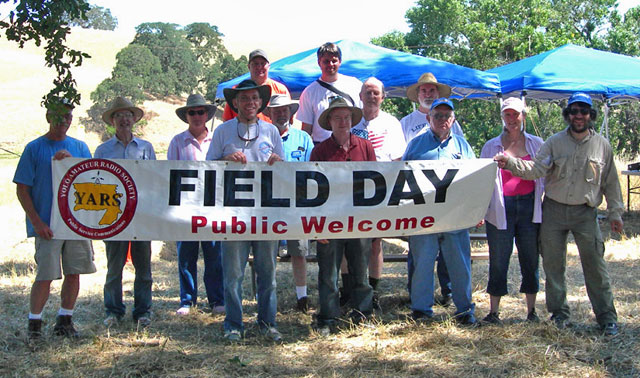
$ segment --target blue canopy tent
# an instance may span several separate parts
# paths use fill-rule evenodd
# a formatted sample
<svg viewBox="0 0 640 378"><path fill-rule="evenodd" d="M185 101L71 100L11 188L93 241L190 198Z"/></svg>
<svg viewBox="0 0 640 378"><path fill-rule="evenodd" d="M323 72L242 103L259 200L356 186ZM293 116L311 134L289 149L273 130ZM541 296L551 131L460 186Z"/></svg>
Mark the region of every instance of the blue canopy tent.
<svg viewBox="0 0 640 378"><path fill-rule="evenodd" d="M485 71L496 74L500 77L501 93L505 96L515 96L525 91L528 98L544 100L555 100L567 98L574 92L579 91L588 93L595 99L603 101L615 99L640 99L640 59L618 54L592 49L571 44L567 44L555 49L509 64Z"/></svg>
<svg viewBox="0 0 640 378"><path fill-rule="evenodd" d="M440 82L447 84L452 87L453 94L463 98L475 93L494 94L500 91L500 87L497 75L437 60L385 48L365 43L356 42L348 40L336 41L342 52L342 64L340 68L340 73L356 77L361 80L374 76L383 82L388 96L399 97L404 97L408 86L415 83L424 72L432 72ZM317 62L316 47L279 60L271 63L269 73L269 77L286 85L294 98L298 98L305 87L321 76L321 72ZM231 87L250 77L248 73L218 85L216 98L224 99L223 89Z"/></svg>
<svg viewBox="0 0 640 378"><path fill-rule="evenodd" d="M600 132L605 131L605 136L608 137L608 120L609 106L614 105L613 100L640 100L640 59L619 54L597 50L571 44L567 44L555 49L509 64L485 71L496 74L500 77L502 95L506 97L513 96L520 96L534 99L552 101L568 98L571 94L578 91L590 94L593 99L602 101L604 105L604 116ZM472 97L486 97L486 94L477 94Z"/></svg>

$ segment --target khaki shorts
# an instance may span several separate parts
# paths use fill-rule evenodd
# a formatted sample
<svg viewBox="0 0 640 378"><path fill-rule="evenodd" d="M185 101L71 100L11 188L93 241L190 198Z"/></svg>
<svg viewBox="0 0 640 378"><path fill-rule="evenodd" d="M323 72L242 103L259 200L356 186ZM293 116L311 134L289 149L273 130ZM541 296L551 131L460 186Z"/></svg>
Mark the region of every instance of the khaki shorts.
<svg viewBox="0 0 640 378"><path fill-rule="evenodd" d="M49 240L39 237L35 237L35 259L37 266L37 270L36 281L45 281L61 279L62 275L79 274L86 274L96 272L96 267L94 263L94 254L91 241L87 240Z"/></svg>
<svg viewBox="0 0 640 378"><path fill-rule="evenodd" d="M287 240L287 255L293 256L306 257L309 252L309 240Z"/></svg>

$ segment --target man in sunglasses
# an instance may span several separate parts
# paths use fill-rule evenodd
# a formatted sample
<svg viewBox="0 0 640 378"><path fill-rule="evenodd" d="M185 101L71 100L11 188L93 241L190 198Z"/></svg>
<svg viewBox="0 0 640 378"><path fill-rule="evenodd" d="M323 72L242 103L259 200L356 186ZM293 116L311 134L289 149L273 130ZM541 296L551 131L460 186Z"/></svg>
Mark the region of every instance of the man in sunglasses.
<svg viewBox="0 0 640 378"><path fill-rule="evenodd" d="M259 119L258 115L267 107L272 89L267 85L258 85L251 80L244 80L234 88L225 88L223 93L227 102L238 115L234 118L216 127L209 150L206 156L207 160L221 160L244 164L248 162L265 162L271 165L278 161L284 160L284 155L281 136L276 126ZM276 326L277 301L276 292L276 260L279 240L234 240L221 242L225 289L224 293L226 316L224 322L224 336L228 341L237 342L242 339L244 330L242 302L242 283L249 252L253 253L256 274L258 311L257 321L261 334L273 341L281 341L282 337Z"/></svg>
<svg viewBox="0 0 640 378"><path fill-rule="evenodd" d="M515 175L530 180L545 176L545 194L540 232L540 247L546 279L546 302L548 311L552 314L551 320L560 328L568 327L570 312L566 297L565 271L566 267L566 247L568 232L573 234L581 260L588 295L601 330L607 336L615 336L618 332L616 310L614 306L612 291L604 257L604 244L597 218L597 209L605 195L606 199L611 230L618 233L623 229L622 213L624 208L618 176L614 162L612 149L608 141L594 131L593 126L597 113L588 94L577 92L569 98L567 107L563 111L563 116L568 128L550 137L541 147L533 161L528 161L500 154L494 157L500 167L508 169Z"/></svg>
<svg viewBox="0 0 640 378"><path fill-rule="evenodd" d="M224 313L224 293L220 243L213 241L177 241L177 246L179 281L180 285L180 306L177 311L177 315L188 315L190 311L197 303L198 296L197 263L200 247L203 251L204 269L203 279L209 306L214 313ZM199 94L191 94L187 99L186 105L175 110L176 114L182 121L188 124L188 130L176 135L171 141L167 153L167 160L173 160L204 161L212 139L212 135L205 124L214 117L216 109L214 105L207 103L203 96Z"/></svg>

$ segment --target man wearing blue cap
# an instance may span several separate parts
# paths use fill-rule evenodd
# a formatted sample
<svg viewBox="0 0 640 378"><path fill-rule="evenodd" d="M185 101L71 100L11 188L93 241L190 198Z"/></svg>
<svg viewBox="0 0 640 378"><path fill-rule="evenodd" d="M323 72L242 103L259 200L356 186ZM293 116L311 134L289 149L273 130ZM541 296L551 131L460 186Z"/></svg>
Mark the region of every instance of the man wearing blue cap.
<svg viewBox="0 0 640 378"><path fill-rule="evenodd" d="M409 245L413 255L414 267L410 293L411 297L412 314L413 320L424 320L433 317L434 291L434 265L439 252L441 252L452 280L452 298L456 308L455 318L460 324L471 325L477 323L474 314L475 306L472 300L471 277L470 238L468 229L433 234L410 236ZM439 98L432 103L429 113L429 130L416 137L410 141L401 160L439 160L474 159L475 155L472 149L463 137L452 133L451 129L455 119L453 102L445 98Z"/></svg>
<svg viewBox="0 0 640 378"><path fill-rule="evenodd" d="M621 232L623 228L621 216L624 207L612 150L609 142L592 129L597 113L588 94L577 92L570 97L567 106L562 113L568 128L550 137L541 147L534 160L528 161L499 154L494 158L501 168L506 168L516 175L529 180L545 176L545 194L540 232L540 246L546 278L546 303L552 319L558 328L564 328L570 325L569 320L570 311L566 298L565 272L566 268L566 247L568 232L572 232L580 255L587 291L596 319L605 335L612 336L618 334L617 317L610 283L604 259L604 243L597 220L597 209L605 195L612 232Z"/></svg>

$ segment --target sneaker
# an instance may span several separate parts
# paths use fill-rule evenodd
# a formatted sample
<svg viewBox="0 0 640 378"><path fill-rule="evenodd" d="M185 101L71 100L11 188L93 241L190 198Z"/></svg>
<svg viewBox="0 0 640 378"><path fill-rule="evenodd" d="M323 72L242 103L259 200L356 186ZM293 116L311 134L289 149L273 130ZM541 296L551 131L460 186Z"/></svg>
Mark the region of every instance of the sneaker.
<svg viewBox="0 0 640 378"><path fill-rule="evenodd" d="M120 318L113 314L109 314L104 320L103 323L105 327L110 328L117 325L120 321Z"/></svg>
<svg viewBox="0 0 640 378"><path fill-rule="evenodd" d="M490 312L486 317L482 319L482 322L496 325L502 325L503 323L501 319L499 317L499 313L497 312Z"/></svg>
<svg viewBox="0 0 640 378"><path fill-rule="evenodd" d="M618 333L618 327L616 323L612 322L613 323L608 323L605 325L601 327L604 336L616 336Z"/></svg>
<svg viewBox="0 0 640 378"><path fill-rule="evenodd" d="M217 305L212 307L212 312L215 314L225 314L225 306L223 305Z"/></svg>
<svg viewBox="0 0 640 378"><path fill-rule="evenodd" d="M528 313L526 320L529 322L538 323L540 320L535 310L535 309Z"/></svg>
<svg viewBox="0 0 640 378"><path fill-rule="evenodd" d="M43 323L41 319L29 319L28 324L28 336L29 340L39 339L42 335L42 325Z"/></svg>
<svg viewBox="0 0 640 378"><path fill-rule="evenodd" d="M62 336L72 338L78 338L80 333L75 329L71 315L58 315L56 318L56 324L53 330L54 335L58 336Z"/></svg>
<svg viewBox="0 0 640 378"><path fill-rule="evenodd" d="M469 313L465 313L459 315L455 317L456 322L461 325L468 326L472 326L476 325L477 321L474 315Z"/></svg>
<svg viewBox="0 0 640 378"><path fill-rule="evenodd" d="M302 297L297 299L296 309L301 312L306 314L308 310L308 297L306 296Z"/></svg>
<svg viewBox="0 0 640 378"><path fill-rule="evenodd" d="M432 318L432 316L420 311L414 310L411 315L411 319L415 321L416 322L421 322L430 321Z"/></svg>
<svg viewBox="0 0 640 378"><path fill-rule="evenodd" d="M380 302L378 293L374 291L373 295L372 300L373 309L377 311L381 311L382 309L379 302Z"/></svg>
<svg viewBox="0 0 640 378"><path fill-rule="evenodd" d="M184 307L180 307L176 312L177 315L184 316L189 315L190 311L190 307L188 306L182 306Z"/></svg>
<svg viewBox="0 0 640 378"><path fill-rule="evenodd" d="M138 328L144 328L148 327L151 323L151 317L149 313L147 313L143 315L139 317L138 316L137 322Z"/></svg>
<svg viewBox="0 0 640 378"><path fill-rule="evenodd" d="M331 327L330 329L329 325L321 325L323 326L319 326L317 329L318 334L323 337L327 337L330 336L331 332Z"/></svg>
<svg viewBox="0 0 640 378"><path fill-rule="evenodd" d="M435 304L442 307L447 307L451 304L452 300L452 296L450 295L439 295L434 298L434 304Z"/></svg>
<svg viewBox="0 0 640 378"><path fill-rule="evenodd" d="M266 327L261 329L260 331L262 335L274 342L278 342L282 341L282 335L275 327L271 326L270 327Z"/></svg>
<svg viewBox="0 0 640 378"><path fill-rule="evenodd" d="M238 330L233 330L225 331L224 334L224 338L229 341L232 342L237 342L241 341L242 337L241 332Z"/></svg>
<svg viewBox="0 0 640 378"><path fill-rule="evenodd" d="M285 261L290 261L291 257L292 256L287 253L284 254L280 256L280 261L287 262Z"/></svg>
<svg viewBox="0 0 640 378"><path fill-rule="evenodd" d="M571 326L569 320L566 316L562 315L553 314L550 319L555 324L556 328L561 329L565 329Z"/></svg>
<svg viewBox="0 0 640 378"><path fill-rule="evenodd" d="M335 320L318 320L316 326L316 331L319 335L323 337L327 337L331 335L331 333L335 332L337 329Z"/></svg>

